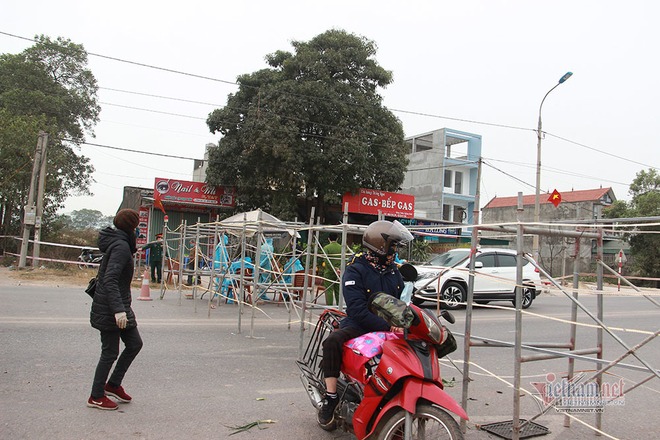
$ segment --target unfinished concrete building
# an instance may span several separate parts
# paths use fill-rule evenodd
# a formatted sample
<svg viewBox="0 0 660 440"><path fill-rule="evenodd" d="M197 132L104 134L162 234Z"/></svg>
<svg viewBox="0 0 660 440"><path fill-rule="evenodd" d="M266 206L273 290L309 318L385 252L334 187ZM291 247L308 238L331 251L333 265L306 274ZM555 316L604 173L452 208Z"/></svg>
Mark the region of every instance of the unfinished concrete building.
<svg viewBox="0 0 660 440"><path fill-rule="evenodd" d="M405 138L409 148L408 157L410 162L402 186L402 193L415 195L415 217L441 220L472 225L477 181L478 160L481 156L481 136L446 128Z"/></svg>

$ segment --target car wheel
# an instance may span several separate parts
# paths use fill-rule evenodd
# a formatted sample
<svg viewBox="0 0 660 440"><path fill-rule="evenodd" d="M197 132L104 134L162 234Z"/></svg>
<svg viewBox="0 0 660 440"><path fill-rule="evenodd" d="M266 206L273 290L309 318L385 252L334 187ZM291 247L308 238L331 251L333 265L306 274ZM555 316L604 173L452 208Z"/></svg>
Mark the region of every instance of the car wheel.
<svg viewBox="0 0 660 440"><path fill-rule="evenodd" d="M530 307L535 297L535 291L532 287L528 286L524 286L522 292L522 309L526 309ZM515 308L515 298L512 302Z"/></svg>
<svg viewBox="0 0 660 440"><path fill-rule="evenodd" d="M448 282L444 287L441 295L444 307L445 308L450 310L454 310L460 308L462 304L460 303L464 303L466 299L466 293L465 288L462 284L455 282Z"/></svg>
<svg viewBox="0 0 660 440"><path fill-rule="evenodd" d="M479 300L475 301L477 304L482 305L486 305L490 303L490 301L486 300Z"/></svg>

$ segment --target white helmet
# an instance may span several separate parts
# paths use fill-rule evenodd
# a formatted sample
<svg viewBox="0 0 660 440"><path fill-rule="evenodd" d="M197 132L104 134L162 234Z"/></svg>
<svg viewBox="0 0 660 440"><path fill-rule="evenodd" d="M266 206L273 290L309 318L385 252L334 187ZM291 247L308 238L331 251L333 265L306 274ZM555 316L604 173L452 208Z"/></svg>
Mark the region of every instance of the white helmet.
<svg viewBox="0 0 660 440"><path fill-rule="evenodd" d="M413 236L401 223L396 220L392 222L384 220L371 223L367 228L363 236L362 242L365 247L380 256L392 255L396 252L395 247L406 243L413 240Z"/></svg>

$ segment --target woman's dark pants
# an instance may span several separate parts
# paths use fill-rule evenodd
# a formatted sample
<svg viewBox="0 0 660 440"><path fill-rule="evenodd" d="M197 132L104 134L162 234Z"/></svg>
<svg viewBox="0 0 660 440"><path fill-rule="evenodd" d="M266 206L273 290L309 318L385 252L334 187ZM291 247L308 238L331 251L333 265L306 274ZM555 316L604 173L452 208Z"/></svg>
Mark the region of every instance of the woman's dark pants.
<svg viewBox="0 0 660 440"><path fill-rule="evenodd" d="M106 381L111 385L116 387L121 385L124 376L129 367L143 346L143 344L137 326L129 329L112 331L100 331L101 336L102 350L100 358L96 370L93 383L91 396L95 398L99 398L105 395L104 389ZM120 340L124 342L125 348L119 356ZM117 361L113 373L107 380L115 360Z"/></svg>

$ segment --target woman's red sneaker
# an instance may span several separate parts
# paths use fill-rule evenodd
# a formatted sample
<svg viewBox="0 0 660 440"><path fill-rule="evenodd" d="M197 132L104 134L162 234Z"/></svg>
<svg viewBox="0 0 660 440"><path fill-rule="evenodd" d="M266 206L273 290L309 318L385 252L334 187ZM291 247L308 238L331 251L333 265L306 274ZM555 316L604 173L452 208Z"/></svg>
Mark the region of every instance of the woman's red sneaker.
<svg viewBox="0 0 660 440"><path fill-rule="evenodd" d="M132 401L132 397L125 392L122 386L114 387L106 383L105 388L105 392L106 396L110 396L115 398L122 403L128 403Z"/></svg>
<svg viewBox="0 0 660 440"><path fill-rule="evenodd" d="M87 406L92 408L96 408L104 410L115 410L119 407L116 403L104 396L100 398L95 398L91 396L90 397L87 402Z"/></svg>

